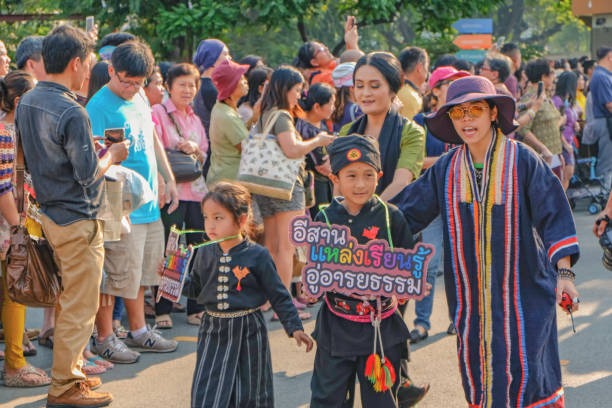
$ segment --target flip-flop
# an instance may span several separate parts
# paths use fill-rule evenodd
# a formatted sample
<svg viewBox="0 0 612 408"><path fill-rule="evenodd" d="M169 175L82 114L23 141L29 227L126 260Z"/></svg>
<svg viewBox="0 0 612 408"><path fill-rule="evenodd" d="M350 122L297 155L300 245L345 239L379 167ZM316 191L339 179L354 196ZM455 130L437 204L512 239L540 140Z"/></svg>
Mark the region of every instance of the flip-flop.
<svg viewBox="0 0 612 408"><path fill-rule="evenodd" d="M23 354L25 357L29 357L34 356L37 354L37 350L33 343L30 341L26 333L24 332L23 338L23 342L22 346L23 350Z"/></svg>
<svg viewBox="0 0 612 408"><path fill-rule="evenodd" d="M109 370L113 368L114 368L114 364L96 355L87 359L90 362L101 366Z"/></svg>
<svg viewBox="0 0 612 408"><path fill-rule="evenodd" d="M189 315L188 314L187 321L190 326L191 325L199 326L201 325L202 313L197 313Z"/></svg>
<svg viewBox="0 0 612 408"><path fill-rule="evenodd" d="M3 376L4 385L7 387L29 388L45 386L50 384L51 380L45 372L30 365L26 365L10 375L5 372ZM28 375L36 375L36 381L29 381L24 377Z"/></svg>
<svg viewBox="0 0 612 408"><path fill-rule="evenodd" d="M163 314L165 315L160 315L155 317L155 324L158 329L172 329L173 325L173 324L172 320L169 314Z"/></svg>
<svg viewBox="0 0 612 408"><path fill-rule="evenodd" d="M174 303L173 306L171 313L181 313L186 311L186 307L179 303Z"/></svg>
<svg viewBox="0 0 612 408"><path fill-rule="evenodd" d="M82 367L82 371L88 376L101 374L107 371L108 370L104 367L88 360L87 360Z"/></svg>
<svg viewBox="0 0 612 408"><path fill-rule="evenodd" d="M54 329L52 328L45 331L45 332L38 336L38 341L39 345L41 345L50 349L53 349L53 339L51 338L54 334Z"/></svg>

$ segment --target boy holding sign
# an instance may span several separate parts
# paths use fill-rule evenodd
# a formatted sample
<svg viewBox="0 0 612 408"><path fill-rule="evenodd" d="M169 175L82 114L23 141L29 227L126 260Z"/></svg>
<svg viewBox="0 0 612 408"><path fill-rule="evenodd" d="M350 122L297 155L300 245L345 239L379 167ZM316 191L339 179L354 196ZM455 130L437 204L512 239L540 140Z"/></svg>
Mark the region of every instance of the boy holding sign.
<svg viewBox="0 0 612 408"><path fill-rule="evenodd" d="M324 303L319 312L313 336L318 344L311 386L312 394L311 407L339 407L353 396L355 375L360 379L362 405L368 407L396 407L396 396L400 382L399 378L400 360L407 357L407 342L409 331L398 309L398 300L394 297L366 296L362 293L349 296L334 292L324 292ZM391 248L412 248L414 244L412 233L402 213L394 206L387 204L374 194L378 180L382 174L378 142L371 137L347 136L335 140L328 148L332 173L330 177L341 197L336 197L329 206L318 214L315 221L346 226L360 245L376 239L386 240Z"/></svg>

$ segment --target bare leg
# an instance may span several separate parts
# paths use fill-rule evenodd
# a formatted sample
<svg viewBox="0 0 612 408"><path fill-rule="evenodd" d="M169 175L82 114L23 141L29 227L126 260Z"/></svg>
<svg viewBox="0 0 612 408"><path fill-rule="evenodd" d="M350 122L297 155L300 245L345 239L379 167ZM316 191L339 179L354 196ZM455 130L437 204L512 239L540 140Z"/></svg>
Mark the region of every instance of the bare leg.
<svg viewBox="0 0 612 408"><path fill-rule="evenodd" d="M109 335L113 334L112 317L114 305L114 296L104 294L100 294L100 305L98 311L96 315L96 325L98 332L97 342L103 342Z"/></svg>
<svg viewBox="0 0 612 408"><path fill-rule="evenodd" d="M138 295L136 299L130 299L124 298L124 301L127 313L129 325L131 331L135 331L145 327L146 323L145 319L144 306L144 289L145 289L142 285L139 289Z"/></svg>

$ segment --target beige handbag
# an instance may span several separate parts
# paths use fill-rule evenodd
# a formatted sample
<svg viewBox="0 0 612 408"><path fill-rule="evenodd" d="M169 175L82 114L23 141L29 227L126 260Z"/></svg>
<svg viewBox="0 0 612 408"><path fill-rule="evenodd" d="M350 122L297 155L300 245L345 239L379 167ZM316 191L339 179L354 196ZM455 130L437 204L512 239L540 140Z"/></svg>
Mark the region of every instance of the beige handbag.
<svg viewBox="0 0 612 408"><path fill-rule="evenodd" d="M252 135L242 142L242 152L237 180L248 189L251 193L290 201L300 168L305 158L291 159L286 156L280 146L277 137L270 132L282 111L279 110L271 114L263 128L263 132Z"/></svg>

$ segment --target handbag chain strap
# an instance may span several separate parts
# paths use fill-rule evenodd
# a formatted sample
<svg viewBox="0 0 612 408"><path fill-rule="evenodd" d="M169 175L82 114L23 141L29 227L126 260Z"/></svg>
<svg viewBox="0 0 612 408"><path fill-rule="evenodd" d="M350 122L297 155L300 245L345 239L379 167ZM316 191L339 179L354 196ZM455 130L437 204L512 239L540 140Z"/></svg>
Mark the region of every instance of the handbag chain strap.
<svg viewBox="0 0 612 408"><path fill-rule="evenodd" d="M173 123L176 130L179 136L179 138L184 139L184 137L175 119L171 113L169 113L167 108L162 102L161 106L162 106L166 113Z"/></svg>
<svg viewBox="0 0 612 408"><path fill-rule="evenodd" d="M17 209L19 215L20 221L24 210L24 195L25 173L25 161L21 138L20 132L17 126L16 128L16 163L15 167L16 181Z"/></svg>

